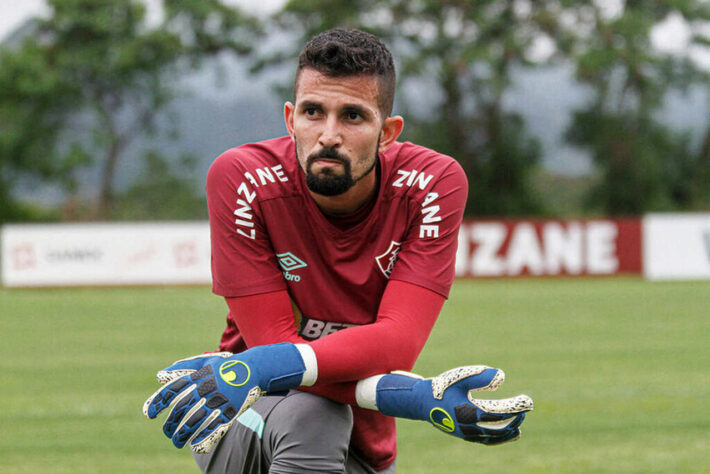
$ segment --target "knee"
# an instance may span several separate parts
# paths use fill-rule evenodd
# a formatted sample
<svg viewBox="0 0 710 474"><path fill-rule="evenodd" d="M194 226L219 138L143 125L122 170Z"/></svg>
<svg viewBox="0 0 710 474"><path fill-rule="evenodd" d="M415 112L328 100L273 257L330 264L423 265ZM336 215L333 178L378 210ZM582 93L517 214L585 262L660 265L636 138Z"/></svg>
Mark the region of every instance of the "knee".
<svg viewBox="0 0 710 474"><path fill-rule="evenodd" d="M298 392L289 396L275 407L269 415L266 423L265 442L271 454L271 472L342 472L347 456L353 423L352 409L347 405L334 402L318 396L303 392Z"/></svg>
<svg viewBox="0 0 710 474"><path fill-rule="evenodd" d="M350 442L350 435L353 425L353 415L350 406L334 402L310 393L295 391L276 405L267 418L263 444L270 459L270 472L278 473L285 472L343 472Z"/></svg>
<svg viewBox="0 0 710 474"><path fill-rule="evenodd" d="M290 403L280 403L271 414L287 421L287 424L293 427L302 427L302 429L295 432L304 435L303 431L312 431L311 436L334 437L345 440L345 444L348 444L353 424L353 414L350 406L329 400L319 396L299 391L289 397ZM322 429L309 430L304 427L319 427Z"/></svg>

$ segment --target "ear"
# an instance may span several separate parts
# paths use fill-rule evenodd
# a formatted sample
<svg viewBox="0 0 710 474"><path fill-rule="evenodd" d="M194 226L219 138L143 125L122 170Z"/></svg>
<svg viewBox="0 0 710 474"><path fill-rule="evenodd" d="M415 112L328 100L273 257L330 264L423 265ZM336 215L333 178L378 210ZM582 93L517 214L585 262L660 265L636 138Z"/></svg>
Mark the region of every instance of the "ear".
<svg viewBox="0 0 710 474"><path fill-rule="evenodd" d="M387 150L396 140L402 132L404 124L404 119L400 116L392 116L385 119L380 137L380 142L378 150L378 154Z"/></svg>
<svg viewBox="0 0 710 474"><path fill-rule="evenodd" d="M286 102L284 105L284 118L286 127L291 139L295 141L294 132L294 114L295 108L294 104L290 102Z"/></svg>

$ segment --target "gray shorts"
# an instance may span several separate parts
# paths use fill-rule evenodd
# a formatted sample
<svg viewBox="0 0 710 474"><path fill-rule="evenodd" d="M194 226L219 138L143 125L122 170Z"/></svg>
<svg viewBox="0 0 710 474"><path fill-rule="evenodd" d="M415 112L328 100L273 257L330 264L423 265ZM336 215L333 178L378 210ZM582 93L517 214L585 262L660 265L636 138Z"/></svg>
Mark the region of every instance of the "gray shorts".
<svg viewBox="0 0 710 474"><path fill-rule="evenodd" d="M211 453L205 455L193 454L198 465L204 473L260 474L265 473L317 473L376 474L374 470L348 449L353 422L352 412L349 406L338 403L304 392L293 390L286 395L269 395L261 398L235 422L225 436ZM394 465L378 473L393 474Z"/></svg>

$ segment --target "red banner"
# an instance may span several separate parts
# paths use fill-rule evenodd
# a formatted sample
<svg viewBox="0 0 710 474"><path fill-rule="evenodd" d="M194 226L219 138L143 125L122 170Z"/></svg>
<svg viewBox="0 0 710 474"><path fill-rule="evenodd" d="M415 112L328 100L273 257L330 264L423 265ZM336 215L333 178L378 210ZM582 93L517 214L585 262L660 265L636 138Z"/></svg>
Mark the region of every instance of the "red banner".
<svg viewBox="0 0 710 474"><path fill-rule="evenodd" d="M461 226L456 266L456 276L482 277L589 275L641 274L642 270L641 220L637 218L626 219L545 220L541 219L509 220L465 220Z"/></svg>

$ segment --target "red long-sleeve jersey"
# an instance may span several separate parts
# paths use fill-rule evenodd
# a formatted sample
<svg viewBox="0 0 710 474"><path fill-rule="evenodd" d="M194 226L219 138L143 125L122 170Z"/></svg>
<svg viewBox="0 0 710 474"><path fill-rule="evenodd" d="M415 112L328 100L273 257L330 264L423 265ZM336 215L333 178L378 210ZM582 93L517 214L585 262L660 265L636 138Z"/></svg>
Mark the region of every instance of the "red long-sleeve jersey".
<svg viewBox="0 0 710 474"><path fill-rule="evenodd" d="M212 243L213 291L226 297L230 310L220 349L237 352L254 345L288 341L309 341L317 356L319 373L317 385L308 390L345 403L354 403L354 381L379 373L411 368L423 346L453 282L458 229L461 222L468 186L461 167L451 158L410 143L396 143L379 157L379 190L370 206L351 216L326 216L317 206L309 194L289 136L228 150L215 161L208 174L207 191ZM377 470L387 467L396 456L396 434L393 420L376 412L354 407L355 422L351 442L356 451Z"/></svg>

